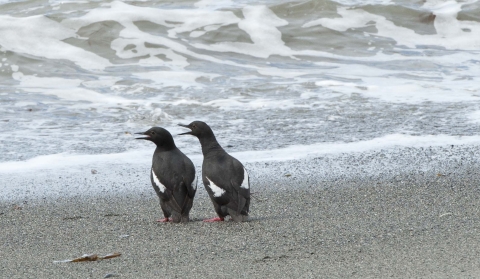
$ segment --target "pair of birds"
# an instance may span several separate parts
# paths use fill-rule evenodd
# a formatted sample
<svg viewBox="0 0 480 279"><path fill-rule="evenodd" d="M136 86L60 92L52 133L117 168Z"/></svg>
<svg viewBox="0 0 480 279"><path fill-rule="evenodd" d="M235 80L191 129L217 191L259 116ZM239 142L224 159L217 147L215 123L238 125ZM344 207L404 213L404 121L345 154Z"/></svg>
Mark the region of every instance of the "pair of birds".
<svg viewBox="0 0 480 279"><path fill-rule="evenodd" d="M178 124L191 130L191 131L179 135L192 135L197 137L200 141L204 158L202 166L202 180L213 204L218 217L203 220L207 222L223 221L226 216L230 215L233 220L237 222L247 221L250 202L250 189L248 173L242 164L235 158L229 155L218 143L212 130L205 122L195 121L187 125ZM156 144L156 149L153 155L152 166L150 173L151 182L160 200L160 205L165 218L157 221L162 222L172 221L176 223L189 221L189 215L197 188L197 180L194 166L191 160L176 147L172 135L165 129L158 127L154 127L145 132L137 133L144 136L136 139L143 139L151 141Z"/></svg>

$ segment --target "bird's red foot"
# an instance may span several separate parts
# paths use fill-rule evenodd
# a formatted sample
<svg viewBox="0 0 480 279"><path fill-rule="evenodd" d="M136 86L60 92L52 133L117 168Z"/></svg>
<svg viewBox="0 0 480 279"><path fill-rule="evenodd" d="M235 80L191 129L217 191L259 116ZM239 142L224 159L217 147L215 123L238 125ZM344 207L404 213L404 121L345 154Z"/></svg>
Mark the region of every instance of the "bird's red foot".
<svg viewBox="0 0 480 279"><path fill-rule="evenodd" d="M217 222L224 221L224 218L218 217L213 217L215 218L207 219L203 220L203 222Z"/></svg>
<svg viewBox="0 0 480 279"><path fill-rule="evenodd" d="M171 221L171 218L165 218L157 220L157 222L162 222L162 223Z"/></svg>

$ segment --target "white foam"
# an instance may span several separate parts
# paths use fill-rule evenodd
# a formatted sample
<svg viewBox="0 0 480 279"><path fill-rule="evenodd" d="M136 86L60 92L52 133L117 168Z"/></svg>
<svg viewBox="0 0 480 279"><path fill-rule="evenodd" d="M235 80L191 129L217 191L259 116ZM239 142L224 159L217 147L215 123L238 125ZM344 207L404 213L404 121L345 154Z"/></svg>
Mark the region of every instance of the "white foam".
<svg viewBox="0 0 480 279"><path fill-rule="evenodd" d="M114 1L100 9L95 9L90 11L86 14L78 18L65 19L62 23L66 26L77 30L84 26L88 25L94 22L98 22L108 20L112 20L117 21L128 29L133 27L132 23L138 21L148 21L171 28L169 31L169 37L176 38L177 33L190 32L203 27L214 24L227 25L238 22L238 18L231 12L227 11L216 11L180 9L161 9L129 5L120 1Z"/></svg>
<svg viewBox="0 0 480 279"><path fill-rule="evenodd" d="M196 9L161 9L129 5L120 1L115 1L101 8L95 9L80 17L76 18L69 18L62 21L63 25L77 31L81 28L93 23L106 21L110 20L115 21L125 27L120 32L119 37L112 42L111 47L116 51L116 55L122 58L130 58L148 56L148 58L140 60L140 65L150 65L165 66L174 69L184 68L190 64L186 60L185 55L212 62L224 64L237 65L236 63L226 61L206 55L198 54L190 50L183 44L172 39L177 38L177 34L187 32L192 32L210 26L216 26L210 30L220 27L236 23L240 20L233 12L227 11L216 11ZM171 39L141 31L134 23L140 21L147 21L168 27L168 35ZM161 54L167 56L168 62L155 56ZM159 47L146 47L145 43L161 46ZM126 48L131 45L135 46L132 48ZM203 30L207 32L209 28Z"/></svg>
<svg viewBox="0 0 480 279"><path fill-rule="evenodd" d="M403 45L411 48L415 48L420 45L430 45L441 46L450 49L479 50L480 46L480 23L478 22L457 20L457 14L466 3L458 3L454 1L443 2L438 5L432 4L432 1L428 1L423 7L429 9L435 16L434 25L437 33L430 35L417 34L414 30L399 26L388 20L383 16L378 15L367 12L359 8L351 9L347 7L337 7L337 13L342 17L338 18L322 18L305 23L302 27L307 28L320 25L330 29L342 32L352 28L360 28L374 25L377 31L374 35L394 39L398 45ZM466 29L470 30L469 32L463 31Z"/></svg>
<svg viewBox="0 0 480 279"><path fill-rule="evenodd" d="M21 83L16 87L23 90L23 91L56 96L61 99L71 101L88 101L96 104L101 103L126 103L133 102L124 98L116 96L110 96L106 94L100 93L84 88L80 87L80 85L83 81L79 79L68 79L56 77L40 77L29 75L25 75L20 72L16 72L11 75L15 79Z"/></svg>
<svg viewBox="0 0 480 279"><path fill-rule="evenodd" d="M315 82L315 85L323 87L354 87L358 86L357 84L353 83L343 82L332 80L322 80L324 81L319 81Z"/></svg>
<svg viewBox="0 0 480 279"><path fill-rule="evenodd" d="M211 25L209 26L205 26L203 31L194 31L190 33L190 37L195 38L202 36L208 32L212 31L217 30L222 26L218 25Z"/></svg>
<svg viewBox="0 0 480 279"><path fill-rule="evenodd" d="M395 4L391 1L393 0L332 0L335 2L339 3L343 5L350 6L354 6L373 5L390 5Z"/></svg>
<svg viewBox="0 0 480 279"><path fill-rule="evenodd" d="M435 135L415 136L399 134L392 134L370 140L347 143L340 142L332 143L319 143L307 145L294 145L284 148L272 150L258 151L251 151L232 153L233 156L243 162L278 161L284 161L315 157L328 154L333 154L359 152L364 152L372 150L387 149L398 147L426 147L435 146L458 145L480 145L480 136L465 136Z"/></svg>
<svg viewBox="0 0 480 279"><path fill-rule="evenodd" d="M137 64L141 66L161 66L176 69L182 69L189 65L185 56L181 55L174 51L180 49L185 50L182 45L172 40L151 35L139 36L140 31L135 27L131 26L128 30L124 29L121 35L128 38L118 38L112 41L111 48L115 50L118 57L125 59L147 56L147 58L141 58ZM161 45L167 45L167 48L150 48L145 45L145 41ZM165 55L166 60L156 57L160 55ZM132 48L126 48L132 45L136 46Z"/></svg>
<svg viewBox="0 0 480 279"><path fill-rule="evenodd" d="M23 101L19 101L21 102L17 102L13 105L16 107L32 106L34 106L38 104L35 102Z"/></svg>
<svg viewBox="0 0 480 279"><path fill-rule="evenodd" d="M467 117L471 123L480 123L480 110L478 110L476 111L471 113L467 115Z"/></svg>
<svg viewBox="0 0 480 279"><path fill-rule="evenodd" d="M262 98L248 98L237 96L231 97L220 99L216 99L206 102L202 102L192 99L183 98L172 100L155 100L156 103L178 106L183 105L196 105L208 107L214 107L223 110L247 110L270 109L280 109L303 108L309 108L313 105L310 100L306 100L303 102L293 99L287 99L281 100ZM331 97L328 93L321 97Z"/></svg>
<svg viewBox="0 0 480 279"><path fill-rule="evenodd" d="M293 78L304 75L309 74L311 74L311 71L286 69L282 69L273 67L268 67L270 68L260 68L256 71L262 75L269 76L274 76L286 78Z"/></svg>
<svg viewBox="0 0 480 279"><path fill-rule="evenodd" d="M81 0L49 0L50 5L54 6L56 5L67 4L84 4L89 3L89 1Z"/></svg>
<svg viewBox="0 0 480 279"><path fill-rule="evenodd" d="M241 4L237 4L231 0L200 0L194 4L194 6L200 9L205 9L214 10L230 8L238 7Z"/></svg>
<svg viewBox="0 0 480 279"><path fill-rule="evenodd" d="M210 185L207 186L212 190L214 198L215 197L219 197L223 195L226 191L223 189L214 184L208 177L206 177L209 182Z"/></svg>
<svg viewBox="0 0 480 279"><path fill-rule="evenodd" d="M107 77L101 76L96 80L86 81L82 81L82 85L89 88L107 88L112 86L116 84L117 82L122 80L122 78L117 77L105 76Z"/></svg>
<svg viewBox="0 0 480 279"><path fill-rule="evenodd" d="M402 147L423 147L457 145L480 145L480 136L467 136L433 135L416 136L400 134L391 134L369 140L352 142L347 143L343 142L334 142L318 143L303 145L293 145L288 147L269 150L234 152L230 154L244 163L267 161L284 161L315 157L328 154L335 154L359 152L364 152L372 150L387 149ZM122 153L106 154L84 155L62 153L49 155L40 156L24 161L0 162L0 173L33 172L41 170L60 169L79 170L79 166L93 166L114 164L119 165L146 164L146 158L151 158L152 149L139 149ZM196 150L193 154L185 153L196 165L200 165L203 158Z"/></svg>
<svg viewBox="0 0 480 279"><path fill-rule="evenodd" d="M307 104L297 103L293 100L286 99L284 100L279 100L262 98L248 99L240 97L229 97L231 98L219 99L214 100L201 104L204 106L210 106L218 108L224 110L242 110L265 109L288 109L296 107L296 108L301 107L305 108L309 108L312 104Z"/></svg>
<svg viewBox="0 0 480 279"><path fill-rule="evenodd" d="M66 43L62 41L68 38L73 38L77 37L75 30L63 26L59 23L41 15L26 17L14 17L7 15L0 15L0 44L2 48L13 52L17 52L50 59L63 59L71 61L83 68L91 70L101 70L111 65L109 61L93 53Z"/></svg>
<svg viewBox="0 0 480 279"><path fill-rule="evenodd" d="M207 78L211 80L216 77L218 77L221 75L204 73L192 71L149 71L151 72L140 73L136 73L132 75L144 79L148 79L152 81L156 84L161 85L161 87L178 86L182 87L182 89L193 87L200 88L205 86L197 81L197 79L203 77Z"/></svg>
<svg viewBox="0 0 480 279"><path fill-rule="evenodd" d="M274 67L258 67L248 64L219 59L208 55L195 53L182 42L176 39L180 33L188 33L195 38L223 26L238 24L239 28L248 33L253 43L227 42L212 44L191 44L195 47L212 51L233 52L264 58L274 55L293 57L300 55L315 56L344 59L345 56L310 50L291 50L283 41L279 27L289 23L276 15L267 6L246 6L242 9L244 20L229 11L220 11L205 9L164 9L134 6L120 1L116 1L94 9L84 15L63 20L61 23L47 21L57 30L50 30L56 34L65 31L63 36L53 35L51 41L58 40L57 44L64 44L61 39L78 36L74 33L84 26L103 21L115 21L123 25L118 38L112 41L111 47L121 59L140 58L138 66L163 66L177 71L190 65L186 57L191 57L215 63L231 65L244 68L253 68L263 75L290 78L310 74L319 74L318 70L303 70L281 69ZM478 45L477 32L479 23L462 21L457 37L448 36L444 38L437 34L437 39L433 41L431 35L420 35L409 29L397 26L383 17L357 9L350 10L345 7L339 7L338 12L343 18L321 19L305 24L304 27L323 24L337 30L364 27L372 20L379 31L377 35L391 37L401 44L411 46L417 44L436 44L441 46L447 44L462 44L473 49ZM141 31L134 22L149 21L168 28L168 37ZM403 60L407 58L400 54L386 55L378 53L373 57L354 57L359 61L391 61L396 59ZM78 55L63 55L78 64L82 61L91 61L82 54ZM446 12L454 9L437 9L436 13L448 14L449 22L455 20L455 14ZM416 59L437 62L447 59L443 57L416 57ZM220 4L205 0L196 3L196 7L206 7L212 4ZM101 69L111 64L103 58L94 61L102 61ZM458 64L462 62L454 54L450 59ZM147 47L146 42L157 46L159 47ZM60 55L50 49L51 55ZM471 32L465 33L466 24ZM34 25L33 19L28 18ZM464 59L470 60L471 56Z"/></svg>
<svg viewBox="0 0 480 279"><path fill-rule="evenodd" d="M212 51L229 52L233 52L250 55L262 58L267 58L271 55L276 54L287 56L291 56L292 50L286 46L282 39L282 33L276 28L278 27L287 25L288 21L280 18L267 7L265 6L245 6L242 11L244 16L244 19L238 22L238 27L248 33L253 43L233 42L224 42L211 45L199 44L193 44L196 48L207 49Z"/></svg>
<svg viewBox="0 0 480 279"><path fill-rule="evenodd" d="M354 93L358 93L371 98L375 98L394 103L421 103L427 101L439 103L446 102L470 102L480 100L479 92L480 90L480 79L477 75L459 82L456 75L440 75L436 72L415 71L414 69L406 73L411 78L406 78L398 77L399 71L395 70L380 69L363 65L351 64L324 70L324 73L332 77L337 77L340 79L346 79L356 80L359 82L342 82L334 80L315 81L316 86L329 87L336 92L340 92L347 95ZM475 70L476 65L472 65L469 61L468 63L463 64L471 68L471 73L480 73L479 69Z"/></svg>
<svg viewBox="0 0 480 279"><path fill-rule="evenodd" d="M276 15L266 6L247 6L242 9L245 19L238 21L238 27L248 33L253 43L233 42L223 42L212 44L195 43L191 45L197 48L219 52L233 52L261 58L267 58L272 55L277 55L295 58L297 56L308 56L345 59L345 56L314 50L293 50L284 44L281 32L276 28L289 23ZM448 38L443 38L439 35L424 35L418 34L413 30L396 25L382 16L369 13L361 9L349 9L345 7L338 7L338 13L343 17L339 18L323 18L305 23L304 28L322 25L333 30L344 31L350 28L361 28L371 24L377 28L378 32L371 35L387 37L396 40L398 44L413 47L417 45L434 45L454 47L454 44L462 45L466 49L475 49L480 38L474 38L461 29L457 35L455 43ZM380 52L373 56L363 57L358 56L350 57L350 62L359 61L385 61L404 60L409 58L398 53L386 55ZM266 75L284 76L283 71L290 72L289 77L302 74L293 70L285 69L280 70L274 67L254 67ZM444 61L445 57L430 57L415 57L415 59L435 62ZM480 30L480 24L465 21L463 27L475 25L474 30ZM461 62L455 55L446 55L447 59L452 59ZM455 14L449 18L456 21ZM366 31L364 36L371 36ZM241 67L248 67L244 65L235 65Z"/></svg>
<svg viewBox="0 0 480 279"><path fill-rule="evenodd" d="M138 150L121 153L106 154L86 155L62 153L38 156L28 160L22 161L0 162L0 173L29 172L33 172L43 170L48 170L67 169L70 171L78 171L78 166L84 166L91 167L108 164L130 164L133 162L141 162L145 161L145 158L151 158L152 149Z"/></svg>
<svg viewBox="0 0 480 279"><path fill-rule="evenodd" d="M195 100L183 98L181 98L176 100L163 102L160 103L165 103L173 105L201 105L204 103Z"/></svg>

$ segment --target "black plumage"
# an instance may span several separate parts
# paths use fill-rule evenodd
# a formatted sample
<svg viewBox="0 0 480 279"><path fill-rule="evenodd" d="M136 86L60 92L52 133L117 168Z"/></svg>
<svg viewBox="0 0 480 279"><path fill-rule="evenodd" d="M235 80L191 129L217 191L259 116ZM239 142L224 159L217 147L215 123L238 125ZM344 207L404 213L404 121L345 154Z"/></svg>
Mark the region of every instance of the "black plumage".
<svg viewBox="0 0 480 279"><path fill-rule="evenodd" d="M151 182L160 200L160 204L165 218L158 221L162 222L172 221L176 222L189 222L189 213L192 207L197 185L197 181L195 173L195 168L191 160L178 149L175 144L172 135L165 129L158 127L154 127L145 132L137 133L145 136L136 139L143 139L151 141L157 145L152 160L152 167L150 173Z"/></svg>
<svg viewBox="0 0 480 279"><path fill-rule="evenodd" d="M188 134L196 136L200 141L204 158L202 166L202 180L214 206L216 212L219 218L208 219L204 221L222 221L229 214L233 220L237 222L247 221L249 212L250 198L250 187L248 174L242 163L235 158L229 155L218 143L212 130L206 123L199 121L195 121L187 125L178 124L181 126L191 129L191 131L183 134Z"/></svg>

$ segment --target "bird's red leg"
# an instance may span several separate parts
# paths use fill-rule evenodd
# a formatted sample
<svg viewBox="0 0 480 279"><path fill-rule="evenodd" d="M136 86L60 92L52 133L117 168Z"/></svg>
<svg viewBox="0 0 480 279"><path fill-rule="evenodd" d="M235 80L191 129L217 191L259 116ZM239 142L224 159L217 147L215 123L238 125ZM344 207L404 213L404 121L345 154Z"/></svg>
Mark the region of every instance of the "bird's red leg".
<svg viewBox="0 0 480 279"><path fill-rule="evenodd" d="M169 218L165 218L157 220L157 222L162 222L163 223L171 221L171 219Z"/></svg>
<svg viewBox="0 0 480 279"><path fill-rule="evenodd" d="M213 217L215 218L207 219L203 220L203 222L217 222L224 221L224 218L220 217Z"/></svg>

